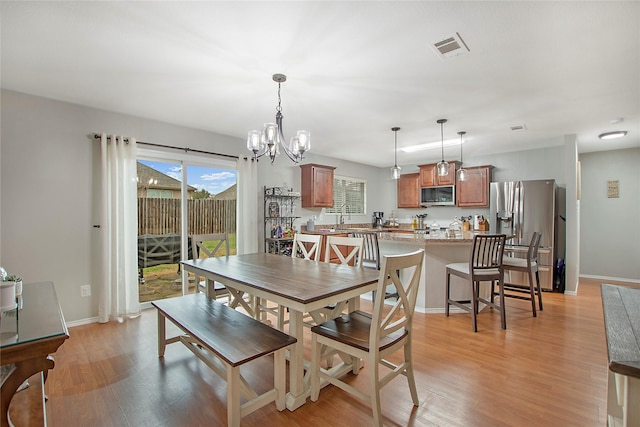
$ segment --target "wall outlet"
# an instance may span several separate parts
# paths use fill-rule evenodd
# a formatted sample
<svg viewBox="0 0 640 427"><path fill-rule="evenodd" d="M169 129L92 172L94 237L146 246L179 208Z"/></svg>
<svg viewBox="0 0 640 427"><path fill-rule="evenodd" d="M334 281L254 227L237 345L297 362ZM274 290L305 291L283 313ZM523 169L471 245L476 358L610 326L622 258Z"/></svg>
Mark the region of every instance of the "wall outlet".
<svg viewBox="0 0 640 427"><path fill-rule="evenodd" d="M91 296L91 285L83 285L80 287L81 293L81 297L87 297Z"/></svg>

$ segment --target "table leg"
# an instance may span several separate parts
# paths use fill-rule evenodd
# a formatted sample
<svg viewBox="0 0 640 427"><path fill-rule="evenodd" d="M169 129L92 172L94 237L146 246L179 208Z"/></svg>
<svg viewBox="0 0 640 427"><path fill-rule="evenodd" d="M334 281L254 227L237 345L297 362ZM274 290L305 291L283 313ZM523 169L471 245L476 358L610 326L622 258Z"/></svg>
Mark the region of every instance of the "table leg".
<svg viewBox="0 0 640 427"><path fill-rule="evenodd" d="M36 373L53 369L54 365L53 359L49 356L44 356L26 360L15 363L15 366L1 385L0 398L0 426L5 427L13 426L9 418L9 406L12 399L18 388L23 382Z"/></svg>
<svg viewBox="0 0 640 427"><path fill-rule="evenodd" d="M166 321L165 317L160 310L157 310L157 316L158 316L157 320L158 336L158 353L159 357L163 357L165 353L166 345Z"/></svg>
<svg viewBox="0 0 640 427"><path fill-rule="evenodd" d="M309 390L304 390L304 362L303 317L303 313L295 310L290 310L289 323L289 334L298 339L297 342L291 346L289 365L290 371L290 391L287 393L286 406L288 410L293 411L304 404L309 394Z"/></svg>

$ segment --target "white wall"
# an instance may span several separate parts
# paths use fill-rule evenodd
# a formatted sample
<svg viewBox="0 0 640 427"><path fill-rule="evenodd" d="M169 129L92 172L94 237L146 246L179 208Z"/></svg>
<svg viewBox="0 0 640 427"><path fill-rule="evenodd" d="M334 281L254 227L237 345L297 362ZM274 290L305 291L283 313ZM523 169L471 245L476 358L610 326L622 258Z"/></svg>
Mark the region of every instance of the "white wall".
<svg viewBox="0 0 640 427"><path fill-rule="evenodd" d="M582 276L604 278L640 282L640 148L580 154L582 191L581 195L580 260ZM607 198L607 181L619 180L619 198Z"/></svg>

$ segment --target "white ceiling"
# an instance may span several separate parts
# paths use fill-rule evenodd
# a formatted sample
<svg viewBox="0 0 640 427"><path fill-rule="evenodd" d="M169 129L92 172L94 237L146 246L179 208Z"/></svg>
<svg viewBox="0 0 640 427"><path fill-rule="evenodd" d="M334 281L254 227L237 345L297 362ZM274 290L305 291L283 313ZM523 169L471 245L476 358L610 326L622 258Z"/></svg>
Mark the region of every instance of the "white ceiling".
<svg viewBox="0 0 640 427"><path fill-rule="evenodd" d="M398 147L440 140L439 118L446 118L445 139L458 138L456 131L468 131L465 157L564 144L564 135L576 133L580 152L586 152L640 146L640 2L483 2L369 1L329 2L0 2L1 43L1 84L7 89L245 138L246 132L274 119L278 85L270 77L277 72L289 76L281 88L285 136L303 128L312 131L312 152L381 167L393 166L393 126L399 126ZM432 45L458 32L471 50L467 54L442 60ZM413 164L439 160L440 149L410 154L398 152L398 164ZM598 133L619 129L629 131L625 138L608 142L597 140ZM445 158L458 159L459 147L445 148ZM229 154L245 153L244 147L229 147ZM516 125L526 125L527 130L510 131ZM625 120L619 124L610 124L619 117Z"/></svg>

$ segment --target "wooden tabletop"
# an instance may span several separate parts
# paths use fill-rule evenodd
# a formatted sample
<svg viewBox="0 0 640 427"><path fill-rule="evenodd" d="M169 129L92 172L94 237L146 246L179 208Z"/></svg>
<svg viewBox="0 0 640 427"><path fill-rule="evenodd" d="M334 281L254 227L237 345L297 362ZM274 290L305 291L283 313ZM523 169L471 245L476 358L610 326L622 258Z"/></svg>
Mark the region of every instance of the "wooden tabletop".
<svg viewBox="0 0 640 427"><path fill-rule="evenodd" d="M216 257L196 260L182 261L182 264L190 270L198 270L202 272L214 272L220 277L244 284L249 287L284 297L303 304L307 304L340 294L377 282L379 271L373 269L359 268L321 262L317 262L265 253L257 253L225 257Z"/></svg>
<svg viewBox="0 0 640 427"><path fill-rule="evenodd" d="M640 378L640 289L628 287L602 284L601 288L609 361L609 369L614 372L625 375Z"/></svg>

